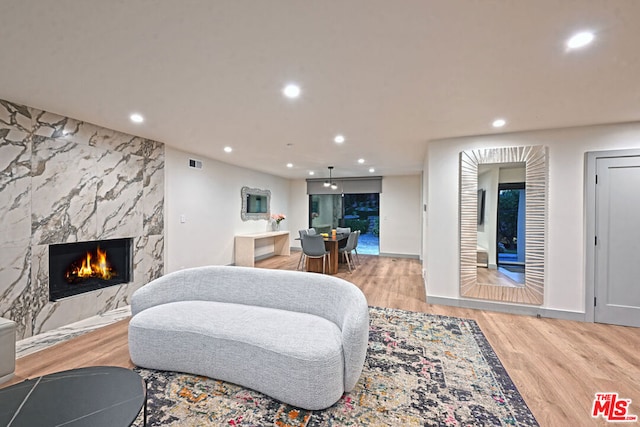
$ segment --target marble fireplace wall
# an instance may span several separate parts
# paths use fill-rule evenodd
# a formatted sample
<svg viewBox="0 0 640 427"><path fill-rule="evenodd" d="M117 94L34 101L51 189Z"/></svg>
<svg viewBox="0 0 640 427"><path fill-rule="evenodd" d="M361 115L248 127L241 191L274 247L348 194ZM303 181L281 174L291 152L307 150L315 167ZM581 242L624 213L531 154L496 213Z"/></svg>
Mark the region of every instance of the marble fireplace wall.
<svg viewBox="0 0 640 427"><path fill-rule="evenodd" d="M164 144L129 135L58 115L0 100L0 316L18 322L18 340L129 304L130 295L142 285L164 273ZM133 281L53 302L48 301L48 244L126 237L134 238L134 260Z"/></svg>

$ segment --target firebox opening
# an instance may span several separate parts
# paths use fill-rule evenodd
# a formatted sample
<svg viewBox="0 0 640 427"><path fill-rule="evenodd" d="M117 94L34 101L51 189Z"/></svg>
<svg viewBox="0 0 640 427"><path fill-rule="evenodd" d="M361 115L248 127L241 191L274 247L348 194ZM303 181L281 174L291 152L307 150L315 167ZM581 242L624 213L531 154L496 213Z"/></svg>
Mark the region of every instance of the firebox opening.
<svg viewBox="0 0 640 427"><path fill-rule="evenodd" d="M132 278L132 238L117 239L49 245L49 292L51 301L111 286L130 282Z"/></svg>

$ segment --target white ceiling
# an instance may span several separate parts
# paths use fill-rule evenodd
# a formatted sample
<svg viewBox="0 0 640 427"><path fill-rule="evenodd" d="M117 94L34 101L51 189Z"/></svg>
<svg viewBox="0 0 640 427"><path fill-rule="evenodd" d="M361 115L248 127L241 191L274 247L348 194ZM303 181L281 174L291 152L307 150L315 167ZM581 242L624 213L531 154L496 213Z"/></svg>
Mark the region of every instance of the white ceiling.
<svg viewBox="0 0 640 427"><path fill-rule="evenodd" d="M334 165L333 177L367 175L369 167L376 167L375 175L409 174L421 172L428 141L438 138L640 120L640 1L636 0L481 0L325 0L321 1L117 0L0 0L0 98L53 112L155 140L203 156L289 178L304 178L313 169L318 177L328 176L327 165ZM588 28L596 33L596 41L584 50L567 52L563 44L572 33ZM298 100L285 99L280 91L287 82L299 82L303 92ZM496 117L504 117L509 123L498 132L490 126ZM128 116L139 111L146 119L143 124L132 124ZM337 132L348 138L340 147L332 141ZM222 151L227 144L235 149L230 155Z"/></svg>

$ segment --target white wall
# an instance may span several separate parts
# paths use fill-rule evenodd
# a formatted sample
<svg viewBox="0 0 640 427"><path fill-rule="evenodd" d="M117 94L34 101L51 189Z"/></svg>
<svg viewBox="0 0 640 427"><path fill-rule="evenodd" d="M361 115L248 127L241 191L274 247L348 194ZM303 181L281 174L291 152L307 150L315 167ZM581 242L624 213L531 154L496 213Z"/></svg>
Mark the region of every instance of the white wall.
<svg viewBox="0 0 640 427"><path fill-rule="evenodd" d="M382 192L380 196L380 254L396 254L421 256L421 224L422 218L421 175L408 175L406 176L384 176L382 180Z"/></svg>
<svg viewBox="0 0 640 427"><path fill-rule="evenodd" d="M307 187L306 180L302 179L290 181L289 206L290 215L287 219L289 222L289 226L291 243L290 247L300 249L300 242L294 239L299 237L298 230L309 228L308 218L309 214L309 203L308 196L306 193Z"/></svg>
<svg viewBox="0 0 640 427"><path fill-rule="evenodd" d="M305 179L290 180L221 162L168 147L165 154L166 184L165 207L166 247L166 273L185 268L206 265L226 265L234 263L234 236L238 234L254 233L270 230L270 224L265 220L244 222L240 217L241 203L240 191L243 186L271 190L271 213L285 213L288 218L281 223L281 230L290 230L290 246L299 249L298 230L308 228L308 198ZM410 255L419 255L421 238L421 176L384 176L380 204L381 224L380 249L382 253ZM188 168L189 158L202 160L203 169ZM272 252L272 246L258 248L256 256ZM183 214L186 221L181 224L180 219Z"/></svg>
<svg viewBox="0 0 640 427"><path fill-rule="evenodd" d="M458 193L459 153L464 150L507 146L544 145L549 148L549 184L545 296L543 308L579 312L585 312L585 275L584 174L585 152L607 150L640 148L640 122L633 123L582 127L440 140L430 142L425 163L425 180L428 208L424 247L427 278L427 297L459 298L459 283L458 264L459 254Z"/></svg>
<svg viewBox="0 0 640 427"><path fill-rule="evenodd" d="M497 227L497 210L499 178L500 171L498 167L493 167L478 175L478 189L485 189L484 223L477 227L477 245L485 249L488 254L488 263L490 268L496 268L497 264L497 247L496 243Z"/></svg>
<svg viewBox="0 0 640 427"><path fill-rule="evenodd" d="M226 265L234 263L234 235L241 234L263 232L271 229L268 220L246 221L241 220L241 187L247 186L271 191L271 213L286 213L288 218L281 223L281 230L289 230L289 216L287 210L289 206L290 186L289 180L271 175L227 164L167 147L165 155L166 185L165 211L166 215L166 273L185 268L206 265ZM191 157L203 161L203 169L188 168L188 161ZM255 255L260 255L273 250L272 246L260 248ZM183 224L179 221L182 214L186 220Z"/></svg>

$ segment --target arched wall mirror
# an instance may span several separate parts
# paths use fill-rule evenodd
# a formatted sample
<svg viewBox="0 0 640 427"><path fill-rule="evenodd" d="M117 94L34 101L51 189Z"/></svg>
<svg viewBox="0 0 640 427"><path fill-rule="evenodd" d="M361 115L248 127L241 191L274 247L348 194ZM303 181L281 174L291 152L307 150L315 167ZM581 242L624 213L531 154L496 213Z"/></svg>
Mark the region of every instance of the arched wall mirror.
<svg viewBox="0 0 640 427"><path fill-rule="evenodd" d="M476 298L515 303L539 305L544 301L545 248L547 199L547 151L545 146L523 146L472 150L460 152L460 293L462 297Z"/></svg>

